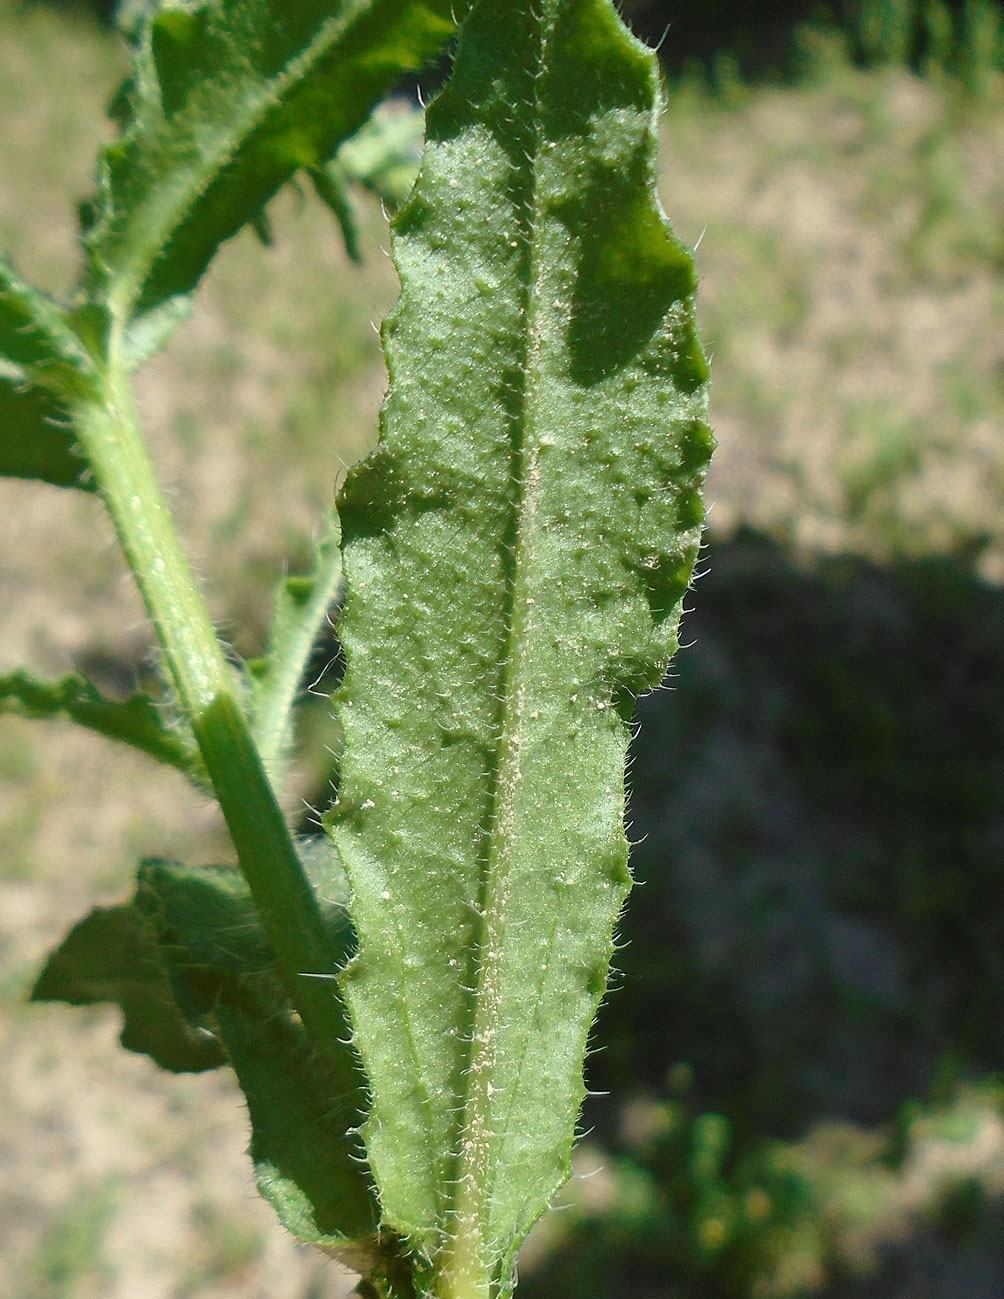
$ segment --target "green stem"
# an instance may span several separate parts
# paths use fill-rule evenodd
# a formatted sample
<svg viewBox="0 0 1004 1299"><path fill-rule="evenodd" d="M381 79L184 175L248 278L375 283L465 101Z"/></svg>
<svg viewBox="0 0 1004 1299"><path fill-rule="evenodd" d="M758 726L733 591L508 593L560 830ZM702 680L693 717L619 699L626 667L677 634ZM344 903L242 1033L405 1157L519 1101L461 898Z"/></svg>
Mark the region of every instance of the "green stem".
<svg viewBox="0 0 1004 1299"><path fill-rule="evenodd" d="M334 1044L348 1036L348 1024L339 994L324 975L334 975L324 920L263 767L239 701L237 675L228 664L180 543L139 428L125 369L111 363L101 400L84 402L75 410L77 434L149 613L184 712L189 719L251 891L293 1003L317 1042ZM335 1051L346 1093L354 1093L360 1084L343 1051Z"/></svg>
<svg viewBox="0 0 1004 1299"><path fill-rule="evenodd" d="M256 906L285 979L288 995L318 1045L336 1047L350 1038L351 1031L341 995L334 983L335 972L327 929L245 719L233 696L221 693L192 724ZM361 1076L350 1053L337 1049L329 1052L339 1094L361 1108Z"/></svg>
<svg viewBox="0 0 1004 1299"><path fill-rule="evenodd" d="M227 663L204 602L179 543L176 531L139 429L127 375L111 371L102 401L84 404L75 411L77 436L114 524L121 545L151 619L184 712L194 722L218 695L235 693L235 675Z"/></svg>

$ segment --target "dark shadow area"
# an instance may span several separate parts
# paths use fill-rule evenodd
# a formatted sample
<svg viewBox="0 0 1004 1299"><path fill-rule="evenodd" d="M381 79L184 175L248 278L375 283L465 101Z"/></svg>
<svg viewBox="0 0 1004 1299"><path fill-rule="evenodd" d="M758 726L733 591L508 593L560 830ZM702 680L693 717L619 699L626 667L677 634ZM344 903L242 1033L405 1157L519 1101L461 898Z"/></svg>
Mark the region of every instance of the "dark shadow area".
<svg viewBox="0 0 1004 1299"><path fill-rule="evenodd" d="M893 1116L902 1097L926 1092L946 1054L966 1069L1004 1069L1004 592L980 584L967 561L939 556L884 569L857 559L828 559L806 572L762 536L745 535L713 548L692 602L671 687L642 701L632 772L633 863L639 886L622 926L621 991L612 997L599 1030L606 1050L591 1069L595 1086L621 1087L639 1075L655 1085L676 1060L687 1058L713 1103L779 1135L795 1131L820 1110L869 1123Z"/></svg>
<svg viewBox="0 0 1004 1299"><path fill-rule="evenodd" d="M827 558L803 568L771 540L749 533L712 545L669 688L642 700L632 773L633 866L638 883L623 920L615 983L598 1021L587 1082L601 1094L587 1103L584 1126L627 1174L649 1179L648 1209L630 1215L619 1198L585 1242L579 1235L524 1287L528 1294L571 1295L586 1282L596 1297L749 1295L764 1222L728 1251L700 1251L691 1239L700 1204L699 1160L710 1158L717 1178L741 1187L744 1161L767 1140L799 1140L816 1125L878 1125L899 1123L909 1102L937 1103L965 1079L1004 1069L1004 594L977 579L970 559L939 556L881 567L857 558ZM956 1217L983 1223L986 1207L959 1195ZM837 1168L866 1158L850 1144L832 1154ZM769 1191L772 1210L800 1189L778 1184ZM1004 1292L944 1284L937 1296ZM895 1136L877 1160L882 1167L896 1164ZM638 1097L654 1100L648 1119L637 1119ZM867 1288L840 1295L894 1293Z"/></svg>

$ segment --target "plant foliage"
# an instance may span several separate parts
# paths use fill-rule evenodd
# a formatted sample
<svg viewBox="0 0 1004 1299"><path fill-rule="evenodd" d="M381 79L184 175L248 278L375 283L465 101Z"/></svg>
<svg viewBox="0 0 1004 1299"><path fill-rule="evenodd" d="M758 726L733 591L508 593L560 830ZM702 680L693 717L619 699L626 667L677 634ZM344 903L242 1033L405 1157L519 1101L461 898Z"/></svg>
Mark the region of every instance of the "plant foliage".
<svg viewBox="0 0 1004 1299"><path fill-rule="evenodd" d="M119 96L118 109L125 128L120 139L104 151L98 195L89 208L85 242L90 293L108 300L118 316L140 315L192 290L221 242L258 215L275 192L298 171L320 169L366 118L403 69L418 66L437 51L453 27L450 5L440 0L271 0L221 0L195 5L166 4L143 26L131 78Z"/></svg>
<svg viewBox="0 0 1004 1299"><path fill-rule="evenodd" d="M117 103L123 134L102 155L98 194L85 212L83 281L72 304L50 302L6 267L0 281L0 470L100 491L161 640L171 699L108 701L80 676L45 683L22 671L3 678L0 707L29 716L65 715L175 766L213 790L226 818L241 869L144 862L132 903L93 913L71 933L38 980L36 999L117 1002L124 1012L123 1043L176 1070L232 1065L247 1098L258 1183L291 1231L352 1261L381 1295L484 1299L511 1292L517 1247L569 1171L589 1026L606 982L615 922L629 887L623 775L634 698L658 684L672 656L704 518L699 489L713 442L706 421L707 368L693 325L694 268L655 199L656 122L661 100L654 56L629 35L609 0L478 0L471 9L430 0L213 0L157 7L137 35L134 73ZM419 179L394 222L401 297L384 330L391 381L379 448L350 475L308 574L280 585L267 657L237 667L221 648L180 547L138 431L128 375L184 319L188 298L220 243L249 221L263 229L265 204L277 188L303 169L353 240L347 187L357 180L398 199L413 123L383 118L340 150L402 70L422 63L451 33L454 16L464 18L452 79L430 110ZM344 746L330 841L294 844L281 804L296 703L312 648L343 583L347 674L335 700Z"/></svg>
<svg viewBox="0 0 1004 1299"><path fill-rule="evenodd" d="M604 985L614 920L627 890L623 770L633 696L658 683L674 650L681 599L689 581L703 513L696 490L711 444L704 418L706 367L693 331L691 258L668 232L654 197L656 69L608 5L590 1L507 7L479 5L465 30L451 83L428 112L426 151L416 189L394 224L403 295L386 328L391 387L380 449L350 477L341 499L348 601L340 627L349 667L338 705L345 736L341 792L330 823L352 885L360 948L345 985L374 1102L365 1139L387 1217L423 1255L454 1254L472 1294L509 1283L515 1248L567 1173L587 1031Z"/></svg>

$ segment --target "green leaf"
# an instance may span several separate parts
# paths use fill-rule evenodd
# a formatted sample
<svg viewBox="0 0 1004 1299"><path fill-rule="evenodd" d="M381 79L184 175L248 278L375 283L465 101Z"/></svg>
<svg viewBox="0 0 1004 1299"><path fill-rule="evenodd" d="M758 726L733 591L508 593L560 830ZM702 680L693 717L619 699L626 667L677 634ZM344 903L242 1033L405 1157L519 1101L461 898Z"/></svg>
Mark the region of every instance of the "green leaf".
<svg viewBox="0 0 1004 1299"><path fill-rule="evenodd" d="M268 656L248 664L252 685L252 730L262 761L275 789L282 790L285 755L292 742L292 713L312 652L338 593L341 575L340 528L337 513L333 508L328 517L323 537L315 551L313 571L308 575L286 577L276 593Z"/></svg>
<svg viewBox="0 0 1004 1299"><path fill-rule="evenodd" d="M140 41L134 73L123 94L124 135L104 151L99 194L86 215L87 282L91 295L111 303L115 317L124 320L192 290L220 244L257 216L274 193L300 168L317 168L329 160L342 140L356 130L402 70L418 67L436 52L453 29L450 0L207 0L202 5L171 3L155 12Z"/></svg>
<svg viewBox="0 0 1004 1299"><path fill-rule="evenodd" d="M252 1125L250 1152L259 1188L285 1226L298 1239L325 1247L362 1272L374 1250L379 1212L355 1129L338 1110L338 1094L323 1053L319 1054L301 1026L286 1014L267 1015L230 997L222 997L215 1015L247 1102Z"/></svg>
<svg viewBox="0 0 1004 1299"><path fill-rule="evenodd" d="M186 296L177 296L168 299L130 323L125 333L122 358L124 366L131 371L161 350L172 334L190 315L192 303L191 298Z"/></svg>
<svg viewBox="0 0 1004 1299"><path fill-rule="evenodd" d="M48 962L32 994L34 1000L67 1001L72 1004L117 1003L124 1012L123 1046L149 1055L172 1072L214 1068L230 1059L247 1099L252 1126L251 1153L262 1192L275 1207L285 1226L300 1238L333 1250L356 1266L365 1267L376 1250L377 1208L354 1129L360 1118L352 1100L340 1092L330 1063L336 1051L349 1052L348 1045L313 1043L292 1011L245 881L235 869L223 866L192 869L173 862L150 860L140 866L135 900L129 905L94 912L74 928ZM353 938L344 906L344 888L327 842L304 847L304 865L323 898L333 966L344 962Z"/></svg>
<svg viewBox="0 0 1004 1299"><path fill-rule="evenodd" d="M346 744L331 829L350 879L360 950L346 977L346 992L373 1101L364 1134L387 1222L435 1267L437 1295L458 1299L508 1292L515 1248L565 1177L583 1088L581 1069L590 1023L605 985L614 923L629 886L624 828L624 765L634 696L658 684L673 653L704 514L699 491L713 442L705 420L707 368L694 328L692 259L669 230L653 190L659 87L655 58L628 34L608 0L482 0L463 29L453 80L428 112L427 145L416 189L394 224L402 295L385 331L391 385L380 448L349 477L341 498L346 594L341 630L348 672L336 702Z"/></svg>
<svg viewBox="0 0 1004 1299"><path fill-rule="evenodd" d="M6 260L0 257L0 362L5 361L22 372L31 383L61 397L87 395L95 391L95 374L92 360L80 338L58 305L22 280Z"/></svg>
<svg viewBox="0 0 1004 1299"><path fill-rule="evenodd" d="M425 113L417 108L397 101L379 107L368 122L338 150L335 161L347 177L368 189L393 211L407 199L416 179L424 140Z"/></svg>
<svg viewBox="0 0 1004 1299"><path fill-rule="evenodd" d="M156 928L179 1004L194 1019L211 1013L246 1097L252 1124L251 1153L259 1185L287 1228L300 1238L337 1251L356 1265L364 1265L377 1222L376 1205L355 1132L359 1117L352 1100L341 1093L330 1062L335 1052L350 1052L348 1045L313 1043L290 1008L246 885L238 873L223 867L192 871L172 863L148 862L141 869L136 905ZM320 862L316 850L306 864L328 905L326 911L333 966L344 962L352 938L346 912L331 895L341 891L337 878L332 878L330 844Z"/></svg>
<svg viewBox="0 0 1004 1299"><path fill-rule="evenodd" d="M311 169L310 176L316 193L335 218L341 231L347 254L352 262L359 264L363 261L353 204L349 196L347 179L333 162L326 167Z"/></svg>
<svg viewBox="0 0 1004 1299"><path fill-rule="evenodd" d="M424 130L424 112L399 105L382 106L364 126L340 148L335 158L324 167L313 169L310 174L317 194L334 215L341 229L348 256L357 263L362 260L352 203L348 191L351 183L359 184L378 197L387 211L394 212L408 195L416 177Z"/></svg>
<svg viewBox="0 0 1004 1299"><path fill-rule="evenodd" d="M31 1000L86 1005L108 1002L118 1004L123 1013L122 1045L128 1050L149 1055L160 1067L172 1072L194 1072L215 1068L226 1062L225 1054L206 1024L194 1022L180 1011L162 962L156 932L133 905L94 910L72 930L48 960L31 994Z"/></svg>
<svg viewBox="0 0 1004 1299"><path fill-rule="evenodd" d="M390 211L396 211L409 195L417 176L424 135L424 112L400 102L379 107L369 121L339 149L337 155L324 170L335 175L344 183L351 182L361 185L375 195Z"/></svg>
<svg viewBox="0 0 1004 1299"><path fill-rule="evenodd" d="M63 406L45 390L28 386L23 371L0 371L0 475L42 480L58 486L71 486L90 491L94 489L93 479L87 474L87 464L78 450L75 435Z"/></svg>
<svg viewBox="0 0 1004 1299"><path fill-rule="evenodd" d="M137 694L122 702L106 699L92 683L79 674L70 674L54 681L40 679L24 668L0 677L0 712L38 719L65 717L105 736L131 745L162 762L175 767L201 786L206 782L199 757L190 737L183 731L170 727L157 703L147 695Z"/></svg>

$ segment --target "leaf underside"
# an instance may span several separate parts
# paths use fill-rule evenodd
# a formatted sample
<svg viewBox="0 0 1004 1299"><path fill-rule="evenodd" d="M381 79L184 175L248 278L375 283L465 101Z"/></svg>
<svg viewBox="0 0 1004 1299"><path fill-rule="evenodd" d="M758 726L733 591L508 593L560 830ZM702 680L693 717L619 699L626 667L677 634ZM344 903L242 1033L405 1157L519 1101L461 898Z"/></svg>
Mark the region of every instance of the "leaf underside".
<svg viewBox="0 0 1004 1299"><path fill-rule="evenodd" d="M58 1001L76 1005L91 1005L106 1002L118 1004L124 1017L120 1040L125 1049L150 1056L160 1067L172 1072L194 1072L215 1068L225 1063L226 1057L218 1040L204 1024L195 1023L179 1009L160 955L155 932L133 905L96 909L76 925L49 958L32 992L32 1001Z"/></svg>
<svg viewBox="0 0 1004 1299"><path fill-rule="evenodd" d="M654 58L629 35L607 0L543 0L531 6L485 0L464 26L452 81L428 112L426 151L416 189L394 224L402 296L384 331L391 383L379 448L348 479L341 500L347 602L340 627L348 670L336 704L345 739L340 794L330 825L350 881L360 948L345 985L373 1103L364 1134L386 1219L424 1258L466 1254L475 1294L508 1290L515 1247L567 1174L589 1027L605 984L615 920L629 886L624 828L624 763L634 696L658 684L672 655L704 517L699 490L713 441L705 420L707 367L694 329L692 260L669 230L653 190L659 88Z"/></svg>
<svg viewBox="0 0 1004 1299"><path fill-rule="evenodd" d="M24 378L0 374L0 475L41 480L55 485L93 491L95 485L87 473L86 462L76 449L76 434L68 424L66 412L57 400L41 389L28 387Z"/></svg>
<svg viewBox="0 0 1004 1299"><path fill-rule="evenodd" d="M344 1104L332 1083L325 1057L292 1014L244 879L229 867L187 868L177 863L153 860L141 864L135 900L126 906L96 910L77 925L50 958L33 991L32 1000L77 1003L117 1002L123 1012L122 1044L173 1071L198 1071L232 1063L247 1100L252 1127L251 1154L260 1188L289 1230L362 1266L372 1246L378 1212L353 1131L359 1115ZM340 896L327 905L333 969L346 957L351 935ZM332 876L313 853L304 862L323 895L332 893Z"/></svg>
<svg viewBox="0 0 1004 1299"><path fill-rule="evenodd" d="M272 195L301 168L320 168L360 125L400 72L419 66L439 49L455 25L449 0L208 0L200 5L166 3L154 15L140 38L132 77L119 98L124 135L104 151L99 192L85 213L86 285L91 298L110 302L117 317L139 316L192 291L220 243L258 216Z"/></svg>
<svg viewBox="0 0 1004 1299"><path fill-rule="evenodd" d="M61 397L92 394L94 390L95 378L91 357L61 308L55 302L22 280L8 261L0 256L0 373L17 387L19 379ZM13 368L13 377L7 370Z"/></svg>

